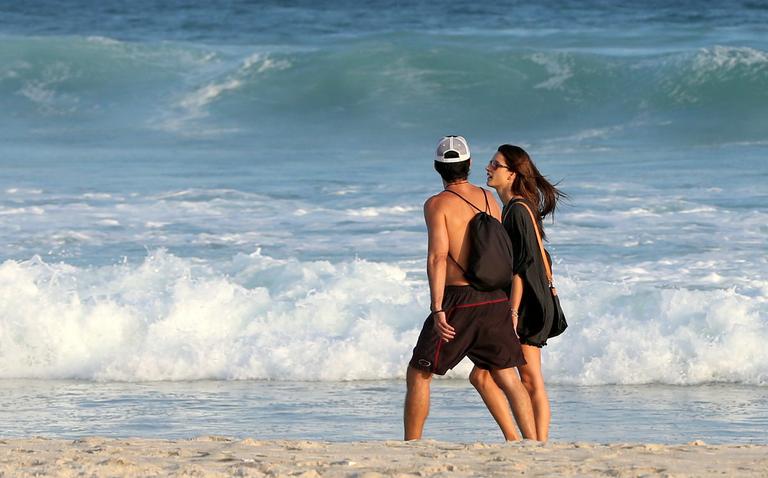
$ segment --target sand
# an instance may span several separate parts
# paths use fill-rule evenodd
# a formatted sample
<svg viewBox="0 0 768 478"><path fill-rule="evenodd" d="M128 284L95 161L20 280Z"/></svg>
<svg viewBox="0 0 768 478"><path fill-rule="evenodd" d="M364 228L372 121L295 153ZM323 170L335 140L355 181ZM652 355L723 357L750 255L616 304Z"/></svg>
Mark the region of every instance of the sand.
<svg viewBox="0 0 768 478"><path fill-rule="evenodd" d="M187 440L85 438L74 440L36 438L26 439L0 439L0 477L51 476L199 476L341 477L422 476L482 477L497 476L625 476L768 477L768 445L709 445L699 442L681 445L633 444L552 443L545 445L533 442L498 444L464 444L430 441L404 443L399 441L340 443L304 441L264 441L208 436Z"/></svg>

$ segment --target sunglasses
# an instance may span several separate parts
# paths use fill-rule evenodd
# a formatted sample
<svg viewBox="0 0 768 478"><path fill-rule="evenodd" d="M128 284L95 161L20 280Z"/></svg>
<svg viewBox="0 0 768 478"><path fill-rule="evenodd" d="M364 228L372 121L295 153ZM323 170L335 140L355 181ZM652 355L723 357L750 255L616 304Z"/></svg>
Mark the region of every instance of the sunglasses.
<svg viewBox="0 0 768 478"><path fill-rule="evenodd" d="M492 170L496 170L499 168L503 168L511 171L511 168L499 162L495 159L491 159L489 162L489 165Z"/></svg>

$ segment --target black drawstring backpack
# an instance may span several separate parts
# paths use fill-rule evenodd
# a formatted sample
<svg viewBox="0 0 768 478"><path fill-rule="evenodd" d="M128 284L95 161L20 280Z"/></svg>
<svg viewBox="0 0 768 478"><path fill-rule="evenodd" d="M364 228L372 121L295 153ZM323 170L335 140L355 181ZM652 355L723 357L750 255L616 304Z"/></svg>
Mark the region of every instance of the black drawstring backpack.
<svg viewBox="0 0 768 478"><path fill-rule="evenodd" d="M510 239L501 222L491 215L486 192L483 190L485 201L485 212L456 192L447 189L445 190L457 196L479 212L470 220L469 227L470 252L466 270L449 254L449 258L462 270L467 281L475 288L482 291L489 291L510 288L513 268L513 247Z"/></svg>

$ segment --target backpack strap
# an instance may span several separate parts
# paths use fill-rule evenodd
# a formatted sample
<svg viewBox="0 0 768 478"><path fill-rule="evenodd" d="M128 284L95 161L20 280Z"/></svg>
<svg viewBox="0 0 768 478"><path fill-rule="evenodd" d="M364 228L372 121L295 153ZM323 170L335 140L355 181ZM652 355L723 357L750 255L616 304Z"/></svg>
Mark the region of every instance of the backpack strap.
<svg viewBox="0 0 768 478"><path fill-rule="evenodd" d="M523 206L527 211L531 218L536 235L543 264L544 262L545 272L550 289L554 289L553 275L552 273L551 266L547 258L538 227L537 222L529 206L523 201L517 201L513 204L519 204Z"/></svg>
<svg viewBox="0 0 768 478"><path fill-rule="evenodd" d="M485 212L490 214L490 209L488 201L487 195L484 189L480 188L483 192L485 200L485 211L480 209L471 202L456 192L448 189L443 190L450 193L451 193L457 196L473 208L479 212ZM449 252L448 256L465 275L466 271L458 262Z"/></svg>
<svg viewBox="0 0 768 478"><path fill-rule="evenodd" d="M448 255L448 256L461 271L464 274L466 274L466 270L457 262L449 252Z"/></svg>
<svg viewBox="0 0 768 478"><path fill-rule="evenodd" d="M484 211L480 209L471 202L456 192L448 189L446 189L443 191L451 193L457 196L463 200L465 202L471 206L471 207L479 212L484 212ZM483 191L485 198L486 203L486 207L488 206L487 197L486 195L485 197L485 191Z"/></svg>

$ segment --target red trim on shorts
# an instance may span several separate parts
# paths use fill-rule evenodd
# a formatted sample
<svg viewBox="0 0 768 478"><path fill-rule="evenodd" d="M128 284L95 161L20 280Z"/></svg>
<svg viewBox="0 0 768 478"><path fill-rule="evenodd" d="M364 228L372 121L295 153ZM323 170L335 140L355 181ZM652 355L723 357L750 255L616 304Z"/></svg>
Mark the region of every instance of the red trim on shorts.
<svg viewBox="0 0 768 478"><path fill-rule="evenodd" d="M509 300L508 298L502 298L504 299L499 299L477 303L467 304L462 304L449 309L450 310L465 308L478 307L476 306L488 305L498 303L505 302Z"/></svg>
<svg viewBox="0 0 768 478"><path fill-rule="evenodd" d="M436 372L439 359L440 352L443 341L441 338L438 338L437 343L437 345L434 359L433 364L433 372Z"/></svg>
<svg viewBox="0 0 768 478"><path fill-rule="evenodd" d="M452 312L457 309L471 308L485 305L489 305L508 301L508 298L499 299L469 304L463 304L455 306L446 310L446 321L448 320ZM438 365L441 347L443 342L442 338L438 337L435 355L433 363L433 372L436 372L438 369Z"/></svg>

